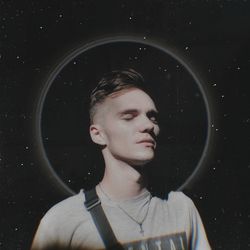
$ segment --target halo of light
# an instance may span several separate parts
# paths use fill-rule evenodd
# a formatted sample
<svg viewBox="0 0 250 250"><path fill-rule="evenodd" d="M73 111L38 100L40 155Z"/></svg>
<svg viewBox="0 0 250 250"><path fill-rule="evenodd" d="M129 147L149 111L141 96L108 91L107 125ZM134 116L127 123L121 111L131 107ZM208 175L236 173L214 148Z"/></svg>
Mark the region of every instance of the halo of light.
<svg viewBox="0 0 250 250"><path fill-rule="evenodd" d="M205 145L202 153L197 165L194 170L191 174L186 180L177 190L182 190L192 184L195 179L202 170L205 165L206 160L211 150L210 147L212 140L212 132L210 124L212 124L212 106L209 100L209 95L207 91L203 82L195 71L174 48L171 48L160 42L157 42L151 39L146 39L145 37L133 36L125 35L127 36L115 36L102 38L90 41L74 49L70 52L59 62L48 76L40 93L37 100L35 114L35 133L38 153L40 157L43 161L45 165L47 172L52 180L57 186L59 189L68 194L74 194L75 192L71 189L62 181L53 168L46 154L43 143L41 129L41 121L43 108L45 99L48 92L53 82L62 69L77 56L95 47L111 43L126 42L131 42L143 44L160 50L169 55L181 64L188 72L192 77L200 90L204 101L207 114L207 132Z"/></svg>

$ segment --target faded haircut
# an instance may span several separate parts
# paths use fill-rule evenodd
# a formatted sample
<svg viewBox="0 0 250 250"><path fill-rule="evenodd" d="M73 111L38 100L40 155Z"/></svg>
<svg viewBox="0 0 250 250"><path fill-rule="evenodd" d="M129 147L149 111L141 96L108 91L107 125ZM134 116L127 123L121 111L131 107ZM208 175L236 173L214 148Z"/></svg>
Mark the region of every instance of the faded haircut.
<svg viewBox="0 0 250 250"><path fill-rule="evenodd" d="M93 90L90 95L90 103L89 108L90 122L92 125L94 116L99 105L103 103L107 97L111 96L113 93L132 88L137 88L147 92L144 81L144 79L141 74L136 71L133 69L126 69L124 70L117 70L106 73L98 83L96 87Z"/></svg>

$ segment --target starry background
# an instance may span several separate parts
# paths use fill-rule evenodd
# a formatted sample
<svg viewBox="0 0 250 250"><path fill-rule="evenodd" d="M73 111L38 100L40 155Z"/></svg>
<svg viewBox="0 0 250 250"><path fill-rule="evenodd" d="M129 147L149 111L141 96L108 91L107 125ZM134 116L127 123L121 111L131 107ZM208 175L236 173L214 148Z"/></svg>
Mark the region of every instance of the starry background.
<svg viewBox="0 0 250 250"><path fill-rule="evenodd" d="M250 249L249 230L249 178L250 162L249 158L250 142L249 76L250 56L250 5L248 0L214 1L187 1L183 0L169 1L154 0L140 1L65 1L0 1L0 103L0 173L1 177L0 190L0 249L29 249L36 228L41 217L52 205L68 196L53 183L52 178L44 169L44 163L38 156L34 128L35 107L46 78L57 63L73 48L95 38L123 34L140 36L145 39L159 41L173 48L198 70L199 75L203 81L214 110L212 129L213 138L212 151L207 160L206 169L192 185L184 190L194 201L202 217L211 244L213 249ZM76 166L87 160L88 164L81 173L84 188L91 186L100 177L92 158L87 155L88 138L83 144L79 134L82 124L84 129L86 117L79 118L84 109L77 110L81 101L80 88L84 96L88 94L84 82L96 81L105 70L119 66L133 66L146 73L154 66L152 71L159 82L164 82L165 77L170 82L179 83L179 69L184 80L189 77L183 68L178 69L176 62L166 62L162 54L156 55L156 50L140 44L129 44L120 48L116 45L91 51L72 61L58 77L48 93L44 106L42 125L43 139L48 157L62 179L75 191L79 190L82 181L75 177L79 167L69 168L68 163ZM181 97L177 97L177 88L169 86L170 102L177 100L171 108L172 115L181 119L168 117L164 120L172 128L164 135L170 145L187 145L180 148L174 148L176 155L182 154L179 160L186 159L190 154L191 161L182 161L189 166L196 162L203 146L206 118L204 114L204 105L198 89L190 79L188 87L180 84ZM76 74L83 65L94 74L94 79L89 79L89 74L79 76L79 83L75 84ZM192 125L185 123L184 135L191 134L185 139L173 124L187 120L189 116ZM176 188L175 181L180 177L185 179L188 173L174 172L175 178L170 180L170 188ZM96 58L101 54L106 56L109 66L103 58L104 69L100 63L95 67ZM120 52L121 57L108 57L108 50ZM127 61L124 65L120 62L127 54ZM178 161L167 159L173 163L178 168ZM193 145L188 152L188 145ZM123 54L121 48L126 48ZM151 55L154 60L150 61Z"/></svg>

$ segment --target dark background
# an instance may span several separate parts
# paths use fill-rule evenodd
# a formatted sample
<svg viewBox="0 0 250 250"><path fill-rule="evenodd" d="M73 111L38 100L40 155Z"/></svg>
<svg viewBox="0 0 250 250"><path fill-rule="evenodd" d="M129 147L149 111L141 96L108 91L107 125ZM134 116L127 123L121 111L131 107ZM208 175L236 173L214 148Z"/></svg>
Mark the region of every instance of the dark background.
<svg viewBox="0 0 250 250"><path fill-rule="evenodd" d="M1 65L0 106L0 144L1 148L0 167L1 184L0 189L1 200L0 207L0 249L28 249L40 218L53 204L67 196L56 187L42 169L42 164L36 153L37 149L34 136L34 109L37 98L50 71L71 48L97 37L111 36L117 34L133 34L163 42L174 48L199 70L199 74L209 91L215 112L213 153L210 157L205 170L196 182L185 191L194 201L202 216L211 245L213 249L246 249L250 248L249 229L249 179L250 161L248 156L250 148L249 70L250 62L250 8L249 1L157 1L72 1L0 1L0 61Z"/></svg>

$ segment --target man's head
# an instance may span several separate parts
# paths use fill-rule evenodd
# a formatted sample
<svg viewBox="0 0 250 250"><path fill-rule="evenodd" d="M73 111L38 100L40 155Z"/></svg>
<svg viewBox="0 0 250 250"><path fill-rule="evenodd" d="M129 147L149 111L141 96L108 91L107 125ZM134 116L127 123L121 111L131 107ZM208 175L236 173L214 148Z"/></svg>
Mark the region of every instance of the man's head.
<svg viewBox="0 0 250 250"><path fill-rule="evenodd" d="M136 88L141 89L145 91L144 80L141 74L132 69L127 69L129 70L120 70L112 71L104 75L102 79L100 80L95 89L91 92L90 99L90 105L89 109L90 117L90 122L93 123L94 117L98 108L105 100L108 97L115 93L119 92L123 90L127 90L132 88Z"/></svg>
<svg viewBox="0 0 250 250"><path fill-rule="evenodd" d="M159 127L157 121L157 110L153 101L149 95L145 92L144 81L141 75L132 69L120 71L113 71L103 77L91 94L90 111L90 134L93 141L102 146L104 157L115 158L113 159L124 161L132 165L143 165L154 158L154 152L156 145L156 137L159 132Z"/></svg>

